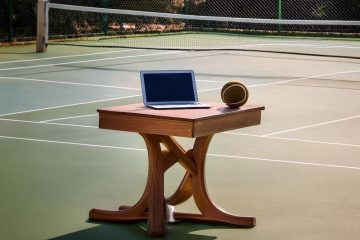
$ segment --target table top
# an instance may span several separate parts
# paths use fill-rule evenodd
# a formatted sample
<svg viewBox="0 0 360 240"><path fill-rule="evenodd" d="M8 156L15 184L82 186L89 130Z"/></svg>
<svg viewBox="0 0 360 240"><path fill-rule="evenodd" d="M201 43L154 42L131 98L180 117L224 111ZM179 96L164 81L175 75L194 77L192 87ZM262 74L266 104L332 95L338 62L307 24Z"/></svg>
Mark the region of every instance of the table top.
<svg viewBox="0 0 360 240"><path fill-rule="evenodd" d="M212 107L208 109L177 109L157 110L146 107L142 104L135 104L98 109L99 115L99 126L100 128L143 133L164 135L190 137L197 137L249 126L260 124L261 112L266 107L255 105L245 105L237 109L228 108L224 103L207 103Z"/></svg>

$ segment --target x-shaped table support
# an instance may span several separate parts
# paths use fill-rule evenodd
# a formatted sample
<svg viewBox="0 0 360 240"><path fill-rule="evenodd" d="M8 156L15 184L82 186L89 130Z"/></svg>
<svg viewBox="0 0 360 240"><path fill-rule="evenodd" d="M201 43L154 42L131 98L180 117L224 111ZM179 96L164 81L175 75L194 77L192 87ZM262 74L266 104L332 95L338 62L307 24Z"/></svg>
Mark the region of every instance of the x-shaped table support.
<svg viewBox="0 0 360 240"><path fill-rule="evenodd" d="M112 211L92 209L89 214L89 218L95 220L118 222L135 221L148 220L148 236L166 236L166 204L171 205L177 205L184 202L192 196L201 214L183 213L175 212L174 216L176 220L183 220L205 222L215 222L247 227L254 227L257 220L253 217L248 217L236 216L225 212L218 207L210 200L205 183L205 161L208 148L213 135L209 135L196 138L193 148L186 152L174 138L166 135L141 134L145 141L147 146L149 162L149 168L147 184L143 194L139 201L133 206L120 206L118 211ZM178 161L187 171L175 193L166 199L164 196L164 173ZM166 149L162 149L162 144Z"/></svg>

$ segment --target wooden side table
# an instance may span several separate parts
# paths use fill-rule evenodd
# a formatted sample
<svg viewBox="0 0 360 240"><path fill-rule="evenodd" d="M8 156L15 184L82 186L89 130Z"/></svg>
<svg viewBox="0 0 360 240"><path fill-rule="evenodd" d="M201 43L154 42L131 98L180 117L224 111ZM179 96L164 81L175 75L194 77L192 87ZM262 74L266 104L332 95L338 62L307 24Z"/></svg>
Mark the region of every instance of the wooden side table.
<svg viewBox="0 0 360 240"><path fill-rule="evenodd" d="M119 210L113 211L93 209L89 212L89 218L95 220L117 222L148 220L148 236L166 236L166 204L173 205L178 205L193 196L196 204L202 214L183 213L175 212L174 217L179 220L222 223L245 227L254 227L257 220L253 217L236 216L225 212L213 203L208 195L205 180L205 162L207 150L213 135L216 133L260 124L262 110L266 109L262 106L245 105L239 109L230 109L223 104L209 103L212 107L207 109L154 110L146 107L142 104L136 104L99 109L99 127L104 129L137 132L143 137L147 146L149 162L148 179L143 195L134 206L120 206ZM168 198L164 198L164 172L178 162L186 169L186 173L174 194ZM187 151L175 140L173 136L196 138L193 148Z"/></svg>

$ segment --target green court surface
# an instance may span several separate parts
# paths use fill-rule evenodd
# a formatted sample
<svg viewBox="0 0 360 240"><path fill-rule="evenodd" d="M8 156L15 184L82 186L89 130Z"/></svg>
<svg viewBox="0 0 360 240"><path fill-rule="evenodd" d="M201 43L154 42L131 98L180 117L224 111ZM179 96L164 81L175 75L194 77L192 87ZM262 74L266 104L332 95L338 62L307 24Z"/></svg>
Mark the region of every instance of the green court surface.
<svg viewBox="0 0 360 240"><path fill-rule="evenodd" d="M239 51L170 51L62 46L50 46L46 53L34 53L35 46L0 47L0 240L29 240L52 239L60 240L125 239L146 239L146 222L120 224L87 221L90 208L116 209L122 204L135 204L144 190L147 174L147 155L142 137L134 133L98 129L97 108L142 102L139 71L144 70L191 69L195 71L200 101L221 102L220 89L229 80L240 80L248 86L250 93L249 103L265 105L260 125L215 135L210 146L206 169L207 185L211 197L216 204L232 214L256 216L258 225L249 229L214 224L182 223L168 226L168 239L230 240L234 239L275 240L360 240L360 59L353 59ZM166 195L170 194L175 190L185 171L180 165L166 173ZM197 212L196 207L192 200L177 207L182 212ZM178 138L181 143L190 148L193 139Z"/></svg>

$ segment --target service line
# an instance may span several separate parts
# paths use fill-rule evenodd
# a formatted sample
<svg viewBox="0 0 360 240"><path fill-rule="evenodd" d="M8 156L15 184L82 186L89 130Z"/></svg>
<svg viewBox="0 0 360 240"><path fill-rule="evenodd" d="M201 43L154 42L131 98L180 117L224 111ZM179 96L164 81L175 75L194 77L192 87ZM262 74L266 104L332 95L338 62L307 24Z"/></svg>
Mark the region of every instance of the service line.
<svg viewBox="0 0 360 240"><path fill-rule="evenodd" d="M291 82L305 80L317 78L321 77L325 77L337 75L353 73L359 73L360 71L360 69L355 69L357 70L343 71L342 71L330 73L315 75L306 77L302 77L293 79L286 80L274 82L259 84L247 85L248 88L260 87L274 85L278 85ZM201 80L196 80L200 82L219 83L224 83L228 81L209 80L203 79L199 79ZM222 89L220 88L213 88L216 89Z"/></svg>
<svg viewBox="0 0 360 240"><path fill-rule="evenodd" d="M261 138L270 139L281 140L294 141L310 143L323 144L340 146L353 147L360 147L360 145L358 144L350 144L346 143L330 142L324 141L310 140L294 138L270 136L263 135L245 134L238 133L234 132L223 132L223 134L237 135L242 136L254 137Z"/></svg>
<svg viewBox="0 0 360 240"><path fill-rule="evenodd" d="M118 89L131 90L141 91L141 89L137 88L126 87L118 86L106 85L92 84L73 82L68 82L52 80L48 80L36 79L28 78L10 77L0 77L0 79L9 79L25 81L41 82L57 84L58 84L77 85L82 86L99 87L106 88Z"/></svg>
<svg viewBox="0 0 360 240"><path fill-rule="evenodd" d="M58 109L59 108L76 106L81 105L97 103L111 101L124 99L136 97L143 96L140 94L136 94L138 95L133 95L121 97L115 98L105 99L94 101L84 102L72 104L56 106L52 107L35 109L31 110L22 111L9 113L4 114L0 114L0 117L8 116L18 114L34 112L46 110Z"/></svg>
<svg viewBox="0 0 360 240"><path fill-rule="evenodd" d="M38 122L40 123L48 123L50 122L63 120L72 119L78 118L89 117L97 116L99 114L90 114L88 115L83 115L68 117L59 118L55 119L51 119L43 121Z"/></svg>
<svg viewBox="0 0 360 240"><path fill-rule="evenodd" d="M260 135L250 134L245 134L233 132L229 131L230 132L224 132L219 134L226 134L242 136L251 137L270 139L280 140L295 141L310 143L323 144L339 146L352 147L360 147L360 145L358 144L349 144L345 143L329 142L321 141L309 140L293 138L279 137L268 137ZM0 121L15 122L23 123L40 124L50 125L57 126L78 127L87 128L92 128L96 129L99 127L97 126L81 125L73 124L57 123L53 123L53 121L70 119L74 118L89 117L97 116L97 114L91 114L89 115L84 115L69 117L54 119L43 121L37 122L39 121L32 121L26 120L12 119L0 118Z"/></svg>
<svg viewBox="0 0 360 240"><path fill-rule="evenodd" d="M57 59L69 58L76 57L90 56L107 54L118 53L132 51L137 51L142 49L125 49L127 50L114 51L100 52L96 53L84 54L73 55L59 56L53 57L39 58L33 59L19 60L3 62L0 62L0 65L3 64L19 63L24 62L30 62L46 60Z"/></svg>
<svg viewBox="0 0 360 240"><path fill-rule="evenodd" d="M325 74L309 76L310 77L305 77L293 79L282 81L263 84L250 85L248 86L249 88L266 86L280 84L297 81L315 78L320 77L336 75L343 74L360 72L360 70L352 70L350 71L344 71ZM137 95L135 95L123 97L108 99L101 100L97 101L86 102L73 104L57 106L46 108L37 109L24 111L17 112L4 114L0 114L0 117L12 115L22 113L26 113L45 110L53 109L72 106L87 104L99 102L102 102L115 100L141 96L141 94ZM217 88L213 88L209 89L201 90L198 92L204 92L222 89L218 87ZM26 79L28 80L41 81L45 81L47 82L49 80ZM171 53L176 53L181 51L175 51L177 52L173 52ZM21 77L17 79L21 80ZM6 77L1 77L4 78L8 78ZM139 56L141 55L136 55ZM130 56L133 57L135 56ZM92 61L94 60L89 60Z"/></svg>
<svg viewBox="0 0 360 240"><path fill-rule="evenodd" d="M8 116L18 114L34 112L39 111L48 110L66 107L70 107L80 105L90 104L95 103L103 102L117 100L130 98L142 96L142 94L135 94L137 95L133 95L115 98L92 101L79 103L64 105L57 106L45 108L36 109L23 111L16 112L3 114L0 114L0 117ZM215 89L204 89L206 90L201 90L197 92L202 92L214 90ZM65 117L64 119L66 119Z"/></svg>
<svg viewBox="0 0 360 240"><path fill-rule="evenodd" d="M240 156L228 155L209 153L208 156L212 156L216 157L227 158L244 159L249 160L267 162L280 163L291 164L304 165L318 167L336 168L340 169L353 170L360 170L360 167L348 166L344 165L324 164L309 162L303 162L277 159L261 158L245 156ZM0 136L0 138L5 139L28 141L46 143L63 144L68 145L72 145L86 147L97 147L102 148L115 149L135 151L141 151L145 153L146 149L136 148L123 147L113 146L102 145L90 144L79 143L73 142L57 141L41 139L27 138L18 137L4 136Z"/></svg>
<svg viewBox="0 0 360 240"><path fill-rule="evenodd" d="M330 121L320 123L316 124L309 125L301 127L289 129L281 131L271 133L262 135L263 137L267 137L271 136L288 132L291 132L304 129L320 126L326 125L329 124L336 123L344 121L353 119L358 118L360 117L360 115L355 115L357 116L354 116L338 119Z"/></svg>
<svg viewBox="0 0 360 240"><path fill-rule="evenodd" d="M81 125L73 124L58 123L54 123L46 121L40 121L42 122L26 120L12 119L0 118L0 121L15 122L23 123L38 124L48 125L59 126L73 127L90 128L98 129L98 126Z"/></svg>
<svg viewBox="0 0 360 240"><path fill-rule="evenodd" d="M7 68L1 68L0 71L4 71L19 70L23 69L42 68L52 66L60 66L74 64L82 63L86 63L95 62L112 60L119 59L133 58L140 57L154 56L163 55L174 54L178 53L182 53L184 51L174 51L170 52L164 52L160 53L144 54L139 55L123 56L107 58L94 59L90 60L75 61L58 63L48 64L36 65L19 67Z"/></svg>

